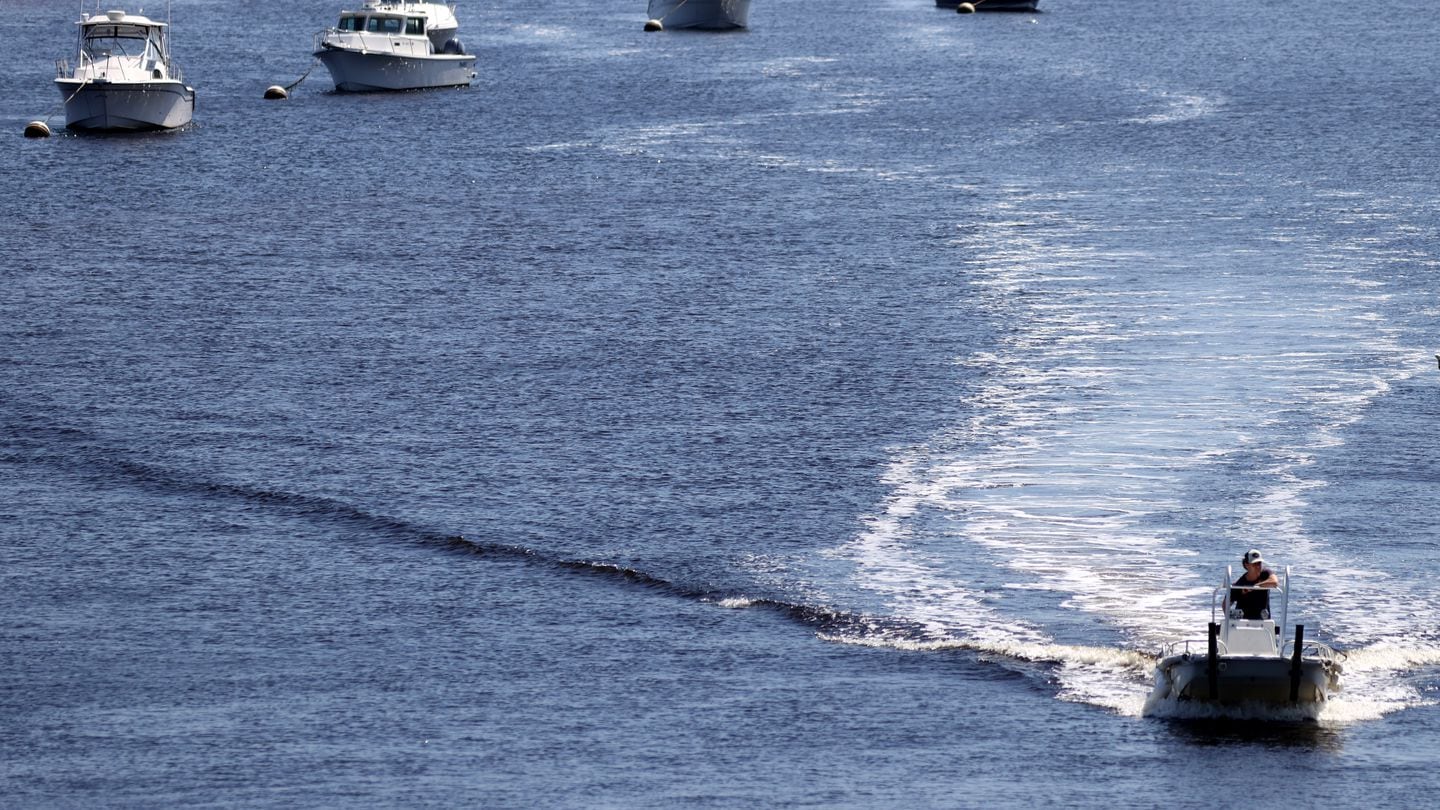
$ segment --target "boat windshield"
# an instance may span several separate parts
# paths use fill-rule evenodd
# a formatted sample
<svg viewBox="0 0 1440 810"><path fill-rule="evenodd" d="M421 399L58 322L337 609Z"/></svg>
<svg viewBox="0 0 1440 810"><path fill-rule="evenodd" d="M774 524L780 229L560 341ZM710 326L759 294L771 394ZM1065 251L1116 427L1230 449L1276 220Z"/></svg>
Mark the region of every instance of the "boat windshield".
<svg viewBox="0 0 1440 810"><path fill-rule="evenodd" d="M402 32L408 35L424 35L424 18L409 17L411 18L353 15L345 15L340 18L336 30L346 32L364 32L388 35L398 35Z"/></svg>
<svg viewBox="0 0 1440 810"><path fill-rule="evenodd" d="M371 16L367 22L366 31L372 33L393 34L397 35L401 33L404 27L404 18L400 17L381 17Z"/></svg>
<svg viewBox="0 0 1440 810"><path fill-rule="evenodd" d="M82 47L85 54L92 59L102 59L112 56L142 57L151 43L148 30L144 27L132 26L112 26L94 26L87 29L84 36Z"/></svg>

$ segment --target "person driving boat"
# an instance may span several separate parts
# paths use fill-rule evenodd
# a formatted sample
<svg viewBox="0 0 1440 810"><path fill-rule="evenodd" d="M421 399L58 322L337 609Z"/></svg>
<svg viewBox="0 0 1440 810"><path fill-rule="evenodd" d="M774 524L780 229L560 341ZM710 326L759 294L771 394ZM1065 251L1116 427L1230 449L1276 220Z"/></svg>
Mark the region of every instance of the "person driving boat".
<svg viewBox="0 0 1440 810"><path fill-rule="evenodd" d="M1245 571L1235 582L1228 599L1233 610L1238 610L1243 618L1254 620L1269 618L1269 594L1266 590L1280 587L1278 580L1272 571L1266 568L1260 550L1252 549L1243 554L1242 561Z"/></svg>

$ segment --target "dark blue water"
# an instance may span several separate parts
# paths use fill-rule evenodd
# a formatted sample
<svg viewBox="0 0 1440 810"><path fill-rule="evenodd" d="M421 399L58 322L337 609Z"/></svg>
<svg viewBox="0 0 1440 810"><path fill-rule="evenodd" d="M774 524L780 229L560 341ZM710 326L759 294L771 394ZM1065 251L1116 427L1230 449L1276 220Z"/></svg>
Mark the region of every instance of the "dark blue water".
<svg viewBox="0 0 1440 810"><path fill-rule="evenodd" d="M338 96L319 68L283 103L260 97L308 68L311 38L340 8L323 2L175 3L173 46L199 101L194 125L178 134L22 139L24 122L59 113L51 62L70 55L77 6L21 0L6 4L0 83L0 549L0 792L9 806L247 805L712 806L1210 806L1258 784L1299 804L1411 804L1440 785L1440 633L1436 336L1439 186L1436 24L1424 0L1326 6L1044 1L1042 15L957 15L921 1L756 4L745 34L642 33L643 3L461 3L462 36L480 56L480 79L468 91ZM1348 654L1345 691L1310 723L1141 716L1156 649L1203 632L1209 590L1250 546L1293 571L1291 617Z"/></svg>

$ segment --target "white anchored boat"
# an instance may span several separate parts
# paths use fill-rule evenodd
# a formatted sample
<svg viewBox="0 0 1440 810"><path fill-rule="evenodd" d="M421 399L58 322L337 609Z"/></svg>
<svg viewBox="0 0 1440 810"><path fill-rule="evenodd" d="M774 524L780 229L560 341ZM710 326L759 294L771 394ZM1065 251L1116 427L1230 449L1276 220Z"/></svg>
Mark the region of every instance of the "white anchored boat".
<svg viewBox="0 0 1440 810"><path fill-rule="evenodd" d="M718 30L747 28L750 0L648 0L647 12L649 19L668 29L678 29L689 28Z"/></svg>
<svg viewBox="0 0 1440 810"><path fill-rule="evenodd" d="M195 90L185 85L179 68L173 62L168 46L167 23L117 9L85 15L79 21L79 46L77 60L72 68L68 60L58 60L56 84L64 100L67 127L75 130L110 131L172 129L191 122L195 104Z"/></svg>
<svg viewBox="0 0 1440 810"><path fill-rule="evenodd" d="M316 34L314 55L329 69L337 90L353 92L409 90L471 85L476 76L476 57L468 53L456 35L459 25L452 4L433 2L385 2L381 0L367 0L358 11L342 11L337 26Z"/></svg>
<svg viewBox="0 0 1440 810"><path fill-rule="evenodd" d="M1155 685L1146 705L1147 715L1163 701L1195 701L1222 706L1253 705L1318 707L1339 690L1344 656L1323 643L1305 640L1305 626L1296 624L1292 641L1282 638L1288 613L1289 567L1279 576L1279 587L1266 589L1269 606L1246 615L1237 604L1244 593L1262 589L1234 585L1227 567L1225 582L1212 593L1212 614L1207 640L1174 642L1163 650L1155 671ZM1270 614L1275 598L1279 599L1278 623Z"/></svg>

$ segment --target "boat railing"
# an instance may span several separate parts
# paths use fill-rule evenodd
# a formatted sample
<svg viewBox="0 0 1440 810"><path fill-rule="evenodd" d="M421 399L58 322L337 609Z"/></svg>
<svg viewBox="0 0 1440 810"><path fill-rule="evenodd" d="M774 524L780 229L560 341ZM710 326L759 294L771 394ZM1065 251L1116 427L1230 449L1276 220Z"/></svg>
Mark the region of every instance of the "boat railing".
<svg viewBox="0 0 1440 810"><path fill-rule="evenodd" d="M1175 655L1182 655L1208 656L1208 639L1188 639L1169 643L1162 645L1159 657L1163 659ZM1217 653L1221 655L1229 654L1223 640L1217 638Z"/></svg>
<svg viewBox="0 0 1440 810"><path fill-rule="evenodd" d="M78 58L75 74L67 74L70 78L83 71L87 77L87 81L102 78L97 75L101 70L106 71L104 78L116 82L116 78L108 74L113 71L119 73L118 80L122 82L134 81L131 75L131 69L141 69L140 59L107 55L102 59L97 59L87 52L82 50ZM63 73L61 78L68 77Z"/></svg>
<svg viewBox="0 0 1440 810"><path fill-rule="evenodd" d="M1208 639L1185 639L1164 644L1161 648L1160 657L1164 658L1180 654L1200 656L1208 655ZM1322 642L1307 639L1303 642L1301 650L1302 657L1340 662L1345 660L1345 654ZM1294 652L1294 639L1287 639L1282 642L1280 649L1281 657L1290 658ZM1217 655L1228 655L1229 651L1223 639L1216 637Z"/></svg>
<svg viewBox="0 0 1440 810"><path fill-rule="evenodd" d="M1287 658L1294 655L1295 643L1293 637L1284 637L1288 611L1288 593L1289 567L1285 568L1277 578L1282 583L1279 588L1266 589L1250 586L1238 586L1233 584L1232 569L1227 566L1225 582L1211 593L1212 625L1221 626L1237 618L1231 611L1230 591L1266 590L1280 599L1278 615L1274 619L1275 632L1280 636L1277 647L1280 655ZM1164 644L1161 648L1161 658L1178 655L1208 656L1210 639L1187 639ZM1301 649L1302 657L1337 662L1345 661L1345 654L1332 648L1328 644L1310 639L1303 639ZM1217 654L1226 655L1228 651L1223 634L1217 634L1215 640Z"/></svg>
<svg viewBox="0 0 1440 810"><path fill-rule="evenodd" d="M57 78L69 78L71 75L69 60L65 58L55 59Z"/></svg>
<svg viewBox="0 0 1440 810"><path fill-rule="evenodd" d="M1314 658L1324 661L1343 662L1346 658L1345 654L1322 642L1310 640L1305 640L1301 647L1301 658ZM1282 646L1282 657L1293 657L1295 645L1293 639L1285 642Z"/></svg>
<svg viewBox="0 0 1440 810"><path fill-rule="evenodd" d="M359 31L343 31L337 28L330 28L314 33L312 51L319 51L329 48L335 49L356 50L362 53L386 54L400 56L430 56L432 52L430 40L425 37L395 37Z"/></svg>
<svg viewBox="0 0 1440 810"><path fill-rule="evenodd" d="M379 0L372 4L367 2L366 6L369 7L372 5L376 7L393 6L438 5L446 5L453 14L456 10L456 2L441 2L441 0L392 0L390 3L383 0Z"/></svg>
<svg viewBox="0 0 1440 810"><path fill-rule="evenodd" d="M1231 566L1226 566L1225 579L1212 593L1212 622L1219 622L1234 618L1229 598L1232 591L1249 591L1264 590L1271 594L1272 617L1275 618L1277 627L1284 628L1288 620L1289 566L1285 567L1277 577L1280 584L1275 588L1260 588L1256 586L1243 586L1233 584L1236 580ZM1273 608L1276 595L1280 600L1278 615Z"/></svg>

